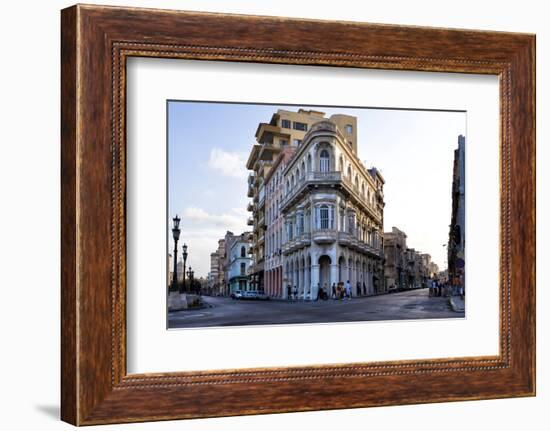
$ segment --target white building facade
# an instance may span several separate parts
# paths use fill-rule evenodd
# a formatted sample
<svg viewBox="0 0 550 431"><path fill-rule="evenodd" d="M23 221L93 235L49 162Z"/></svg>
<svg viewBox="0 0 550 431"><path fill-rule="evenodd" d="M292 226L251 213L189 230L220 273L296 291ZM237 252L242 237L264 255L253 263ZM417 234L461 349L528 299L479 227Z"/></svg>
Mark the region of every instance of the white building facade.
<svg viewBox="0 0 550 431"><path fill-rule="evenodd" d="M229 294L234 293L238 290L243 291L252 290L249 273L253 262L250 252L251 242L251 232L246 232L237 236L233 236L229 242L226 237L226 243L229 243L229 249L227 253L227 275Z"/></svg>
<svg viewBox="0 0 550 431"><path fill-rule="evenodd" d="M298 298L316 300L321 288L330 296L334 287L349 280L354 296L374 295L385 291L383 271L383 191L384 179L376 168L366 169L357 156L356 129L356 118L351 116L338 115L317 122L311 127L295 154L284 169L284 197L280 204L281 216L285 219L282 244L283 262L283 297L290 290L297 292Z"/></svg>

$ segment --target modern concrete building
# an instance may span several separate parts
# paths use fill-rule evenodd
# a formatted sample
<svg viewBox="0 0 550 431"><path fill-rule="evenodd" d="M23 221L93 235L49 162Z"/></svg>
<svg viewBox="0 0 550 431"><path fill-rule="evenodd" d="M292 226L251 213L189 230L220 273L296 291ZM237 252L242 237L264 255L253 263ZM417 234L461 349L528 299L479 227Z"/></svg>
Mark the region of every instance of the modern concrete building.
<svg viewBox="0 0 550 431"><path fill-rule="evenodd" d="M310 125L295 153L283 171L284 195L279 207L285 222L282 245L284 270L283 285L297 291L298 298L316 299L321 288L330 295L332 286L349 280L353 295L370 295L385 291L383 272L383 191L384 179L376 168L367 169L357 157L356 117L336 114L327 119L317 113L317 121Z"/></svg>
<svg viewBox="0 0 550 431"><path fill-rule="evenodd" d="M239 235L235 235L228 231L225 237L226 261L224 264L226 273L225 278L227 281L227 290L224 294L230 294L238 290L244 291L248 290L252 290L249 273L252 262L252 258L250 251L252 236L251 232L245 232Z"/></svg>

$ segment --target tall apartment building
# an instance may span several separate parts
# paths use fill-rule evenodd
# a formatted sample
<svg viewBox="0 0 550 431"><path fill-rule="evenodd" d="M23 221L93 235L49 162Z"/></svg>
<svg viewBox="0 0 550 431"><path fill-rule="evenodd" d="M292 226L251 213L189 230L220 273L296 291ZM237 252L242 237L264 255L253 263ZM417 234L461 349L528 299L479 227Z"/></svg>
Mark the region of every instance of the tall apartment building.
<svg viewBox="0 0 550 431"><path fill-rule="evenodd" d="M265 252L265 233L267 226L265 222L265 179L278 155L284 148L291 147L298 148L311 126L324 118L324 113L312 110L300 109L296 112L281 109L273 114L269 123L259 123L255 134L256 142L252 148L246 164L248 170L252 171L248 178L248 197L253 198L247 207L252 214L247 223L253 228L252 249L253 265L251 269L251 280L257 290L264 290ZM356 134L354 130L349 138L356 144Z"/></svg>

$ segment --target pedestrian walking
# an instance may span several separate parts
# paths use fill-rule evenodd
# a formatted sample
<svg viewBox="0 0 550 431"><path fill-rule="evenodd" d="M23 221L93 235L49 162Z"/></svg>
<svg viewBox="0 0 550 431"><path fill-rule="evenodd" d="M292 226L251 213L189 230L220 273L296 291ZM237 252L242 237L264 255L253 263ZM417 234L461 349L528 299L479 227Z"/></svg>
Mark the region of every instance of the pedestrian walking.
<svg viewBox="0 0 550 431"><path fill-rule="evenodd" d="M291 298L292 294L291 290L291 286L289 283L287 286L287 299L293 299Z"/></svg>
<svg viewBox="0 0 550 431"><path fill-rule="evenodd" d="M336 285L334 282L332 285L332 299L336 299Z"/></svg>
<svg viewBox="0 0 550 431"><path fill-rule="evenodd" d="M295 285L293 289L293 299L297 299L297 295L298 291L296 285Z"/></svg>
<svg viewBox="0 0 550 431"><path fill-rule="evenodd" d="M349 281L348 279L345 285L345 295L350 301L351 299L351 286Z"/></svg>

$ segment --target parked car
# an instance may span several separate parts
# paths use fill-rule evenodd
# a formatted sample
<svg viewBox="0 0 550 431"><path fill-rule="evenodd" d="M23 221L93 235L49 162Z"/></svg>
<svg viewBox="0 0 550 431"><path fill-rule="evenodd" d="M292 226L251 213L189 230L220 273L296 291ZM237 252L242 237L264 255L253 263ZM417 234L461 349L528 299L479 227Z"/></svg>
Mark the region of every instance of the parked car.
<svg viewBox="0 0 550 431"><path fill-rule="evenodd" d="M243 292L243 299L258 300L270 300L269 296L262 292L254 290L250 291L247 291Z"/></svg>
<svg viewBox="0 0 550 431"><path fill-rule="evenodd" d="M236 290L236 291L231 293L230 297L233 299L242 299L243 297L243 292L240 290Z"/></svg>

